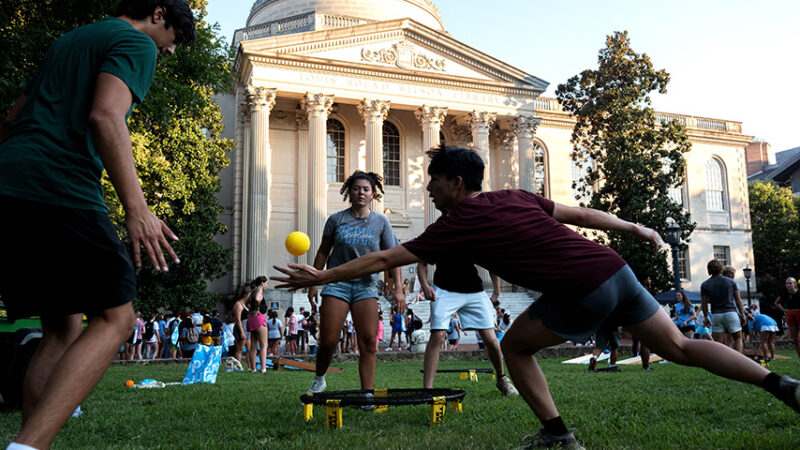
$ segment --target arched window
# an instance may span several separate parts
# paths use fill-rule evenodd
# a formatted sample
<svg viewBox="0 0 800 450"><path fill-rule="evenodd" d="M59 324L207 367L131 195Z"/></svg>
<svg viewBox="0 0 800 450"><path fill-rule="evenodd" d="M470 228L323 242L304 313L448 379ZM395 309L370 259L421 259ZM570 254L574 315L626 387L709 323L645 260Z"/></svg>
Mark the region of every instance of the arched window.
<svg viewBox="0 0 800 450"><path fill-rule="evenodd" d="M725 181L723 167L720 161L715 158L711 158L705 162L706 202L708 211L726 211L727 205L725 199L726 195L725 190Z"/></svg>
<svg viewBox="0 0 800 450"><path fill-rule="evenodd" d="M533 150L533 192L543 196L546 194L546 163L545 150L540 144L536 143Z"/></svg>
<svg viewBox="0 0 800 450"><path fill-rule="evenodd" d="M327 181L334 183L341 183L345 181L345 129L343 125L339 120L333 119L328 119L326 124L327 128L327 152L326 165Z"/></svg>
<svg viewBox="0 0 800 450"><path fill-rule="evenodd" d="M389 121L384 121L383 128L383 173L385 186L400 186L401 175L400 152L400 136L397 127Z"/></svg>

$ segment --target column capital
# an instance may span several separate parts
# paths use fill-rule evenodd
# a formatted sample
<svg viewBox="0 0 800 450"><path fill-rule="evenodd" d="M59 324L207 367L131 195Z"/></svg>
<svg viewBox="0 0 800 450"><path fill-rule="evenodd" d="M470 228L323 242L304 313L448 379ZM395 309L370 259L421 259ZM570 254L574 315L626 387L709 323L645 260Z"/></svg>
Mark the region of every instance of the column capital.
<svg viewBox="0 0 800 450"><path fill-rule="evenodd" d="M365 125L376 122L385 120L388 114L391 104L389 101L375 100L370 100L365 98L357 107L359 112L364 120Z"/></svg>
<svg viewBox="0 0 800 450"><path fill-rule="evenodd" d="M247 102L250 108L251 112L258 109L264 109L271 110L275 103L277 95L277 89L266 88L254 86L247 86L246 94Z"/></svg>
<svg viewBox="0 0 800 450"><path fill-rule="evenodd" d="M480 130L484 131L488 133L489 130L494 123L496 119L496 113L489 112L483 111L474 111L469 114L469 122L471 127L475 130Z"/></svg>
<svg viewBox="0 0 800 450"><path fill-rule="evenodd" d="M536 117L532 116L516 116L514 123L514 128L517 134L517 136L529 139L533 139L536 130L538 126L541 122L541 118Z"/></svg>
<svg viewBox="0 0 800 450"><path fill-rule="evenodd" d="M441 107L423 105L415 111L415 116L422 127L433 124L443 125L448 111L448 107Z"/></svg>
<svg viewBox="0 0 800 450"><path fill-rule="evenodd" d="M307 93L301 98L300 106L302 110L306 111L309 116L314 115L322 115L326 116L330 113L333 106L334 99L333 95L318 94Z"/></svg>

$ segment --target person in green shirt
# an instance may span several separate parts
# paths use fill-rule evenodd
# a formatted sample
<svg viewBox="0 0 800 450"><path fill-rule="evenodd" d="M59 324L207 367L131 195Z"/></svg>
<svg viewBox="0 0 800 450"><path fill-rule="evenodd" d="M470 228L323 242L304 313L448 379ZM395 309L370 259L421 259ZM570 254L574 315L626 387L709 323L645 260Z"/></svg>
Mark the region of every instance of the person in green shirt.
<svg viewBox="0 0 800 450"><path fill-rule="evenodd" d="M185 0L122 0L113 16L73 30L55 41L0 128L0 207L6 214L0 224L0 293L11 319L40 315L44 336L28 368L23 390L22 428L11 448L47 448L71 414L99 381L120 346L131 333L134 313L130 302L136 294L134 266L141 266L141 247L157 271L168 271L165 252L174 263L180 262L167 239L178 239L169 228L149 211L137 177L126 120L135 105L142 102L152 82L158 53L172 54L179 44L191 42L195 36L194 15ZM104 203L100 177L105 168L125 210L125 224L133 249L133 261L117 235ZM38 294L30 288L45 281L60 288L64 295ZM82 331L82 315L88 318L88 326Z"/></svg>

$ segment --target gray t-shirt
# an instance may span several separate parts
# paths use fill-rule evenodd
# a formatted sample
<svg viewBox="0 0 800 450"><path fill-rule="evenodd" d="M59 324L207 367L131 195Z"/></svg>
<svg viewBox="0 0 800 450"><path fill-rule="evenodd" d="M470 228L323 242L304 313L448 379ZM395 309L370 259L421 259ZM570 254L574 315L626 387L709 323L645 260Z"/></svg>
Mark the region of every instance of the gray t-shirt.
<svg viewBox="0 0 800 450"><path fill-rule="evenodd" d="M734 291L738 292L738 288L735 282L729 278L725 277L721 275L717 275L710 278L701 284L701 294L705 295L710 306L712 314L717 313L736 312L737 308L734 297Z"/></svg>
<svg viewBox="0 0 800 450"><path fill-rule="evenodd" d="M323 235L333 239L332 252L327 262L328 269L341 265L366 254L391 248L400 244L394 235L388 219L383 215L372 210L366 218L358 218L353 215L350 209L346 209L331 215L326 222ZM362 281L375 283L378 277L376 273L358 279Z"/></svg>

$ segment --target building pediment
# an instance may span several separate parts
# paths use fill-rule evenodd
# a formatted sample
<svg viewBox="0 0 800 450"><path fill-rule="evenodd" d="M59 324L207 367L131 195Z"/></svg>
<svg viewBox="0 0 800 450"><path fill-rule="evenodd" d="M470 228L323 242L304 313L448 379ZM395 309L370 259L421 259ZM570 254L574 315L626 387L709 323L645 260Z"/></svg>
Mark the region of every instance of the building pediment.
<svg viewBox="0 0 800 450"><path fill-rule="evenodd" d="M535 97L545 90L548 83L466 45L441 32L429 28L410 19L399 19L390 21L358 25L351 27L242 41L237 63L239 67L249 59L260 56L283 57L296 61L301 59L338 66L360 67L390 73L400 72L433 78L462 79L472 84L501 85L530 92Z"/></svg>

